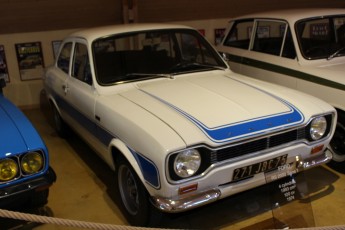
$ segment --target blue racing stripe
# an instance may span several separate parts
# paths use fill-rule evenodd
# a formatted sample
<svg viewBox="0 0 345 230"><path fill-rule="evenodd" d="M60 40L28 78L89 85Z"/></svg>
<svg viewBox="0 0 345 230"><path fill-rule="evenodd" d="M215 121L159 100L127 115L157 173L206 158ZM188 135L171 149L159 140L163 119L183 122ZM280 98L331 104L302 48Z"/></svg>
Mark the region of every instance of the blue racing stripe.
<svg viewBox="0 0 345 230"><path fill-rule="evenodd" d="M289 127L297 124L301 124L304 120L303 114L294 106L290 103L280 98L261 90L256 88L266 94L278 100L289 108L289 111L285 112L257 118L252 119L230 124L225 124L221 126L215 127L208 127L200 121L186 112L170 103L150 93L143 90L143 92L160 101L178 112L192 122L212 141L217 143L221 143L229 141L240 138L247 137L263 133L269 130L276 130L284 127ZM255 88L255 87L248 85L249 86Z"/></svg>

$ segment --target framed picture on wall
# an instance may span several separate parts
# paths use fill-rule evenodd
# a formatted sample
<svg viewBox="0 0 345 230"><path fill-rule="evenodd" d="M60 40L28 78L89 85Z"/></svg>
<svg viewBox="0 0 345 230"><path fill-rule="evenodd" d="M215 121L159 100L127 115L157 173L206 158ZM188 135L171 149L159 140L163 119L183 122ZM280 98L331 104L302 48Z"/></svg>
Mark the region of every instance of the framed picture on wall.
<svg viewBox="0 0 345 230"><path fill-rule="evenodd" d="M44 66L43 55L41 46L41 42L31 42L29 43L25 43L15 44L15 46L17 58L20 75L22 81L29 80L41 79L43 77L44 71Z"/></svg>
<svg viewBox="0 0 345 230"><path fill-rule="evenodd" d="M270 35L270 27L268 26L258 26L257 29L256 34L258 38L268 38Z"/></svg>
<svg viewBox="0 0 345 230"><path fill-rule="evenodd" d="M205 29L198 29L199 33L203 35L204 37L206 34Z"/></svg>
<svg viewBox="0 0 345 230"><path fill-rule="evenodd" d="M2 45L0 45L0 78L4 78L6 82L10 82L8 71L6 58L4 46Z"/></svg>
<svg viewBox="0 0 345 230"><path fill-rule="evenodd" d="M215 34L215 45L216 45L220 44L222 40L225 35L225 28L218 28L220 29L216 29L214 30Z"/></svg>
<svg viewBox="0 0 345 230"><path fill-rule="evenodd" d="M60 46L62 41L60 40L54 40L56 41L52 41L52 47L53 51L54 59L57 57Z"/></svg>
<svg viewBox="0 0 345 230"><path fill-rule="evenodd" d="M330 24L326 23L315 23L310 25L310 36L311 38L320 39L324 39L328 38L329 34L329 30L328 25Z"/></svg>

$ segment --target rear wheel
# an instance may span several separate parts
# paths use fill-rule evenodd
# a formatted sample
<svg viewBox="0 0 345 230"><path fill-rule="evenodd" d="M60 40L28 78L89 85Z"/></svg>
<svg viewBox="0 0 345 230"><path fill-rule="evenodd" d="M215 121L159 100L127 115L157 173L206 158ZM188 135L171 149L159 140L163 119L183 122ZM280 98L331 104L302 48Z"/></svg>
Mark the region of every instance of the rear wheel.
<svg viewBox="0 0 345 230"><path fill-rule="evenodd" d="M341 162L345 161L345 113L341 111L338 111L338 118L335 132L333 137L330 143L330 147L332 152L333 152L333 161L337 162Z"/></svg>

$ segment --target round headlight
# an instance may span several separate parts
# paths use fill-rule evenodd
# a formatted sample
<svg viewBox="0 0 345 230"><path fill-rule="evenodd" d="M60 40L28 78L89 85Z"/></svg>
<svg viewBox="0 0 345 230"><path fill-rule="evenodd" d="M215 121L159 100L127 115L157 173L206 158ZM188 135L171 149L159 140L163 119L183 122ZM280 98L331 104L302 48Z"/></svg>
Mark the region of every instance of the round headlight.
<svg viewBox="0 0 345 230"><path fill-rule="evenodd" d="M326 117L317 117L312 120L310 127L310 135L313 140L317 140L321 138L324 135L327 128L327 122L325 118Z"/></svg>
<svg viewBox="0 0 345 230"><path fill-rule="evenodd" d="M0 181L8 181L14 178L18 173L18 166L16 162L14 160L10 159L5 159L0 161Z"/></svg>
<svg viewBox="0 0 345 230"><path fill-rule="evenodd" d="M198 151L194 149L190 149L182 152L177 155L174 162L174 170L176 174L180 177L185 178L189 177L195 174L198 170L200 166L201 162L201 157Z"/></svg>
<svg viewBox="0 0 345 230"><path fill-rule="evenodd" d="M29 174L37 173L38 172L42 169L43 165L43 159L42 155L36 152L32 152L28 153L22 158L21 163L21 167L24 173Z"/></svg>

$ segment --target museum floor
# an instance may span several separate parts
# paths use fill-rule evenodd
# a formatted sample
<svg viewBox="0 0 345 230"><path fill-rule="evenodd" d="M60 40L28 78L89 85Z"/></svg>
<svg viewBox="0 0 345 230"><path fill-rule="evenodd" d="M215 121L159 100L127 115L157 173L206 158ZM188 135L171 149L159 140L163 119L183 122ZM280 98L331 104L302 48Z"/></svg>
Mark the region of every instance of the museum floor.
<svg viewBox="0 0 345 230"><path fill-rule="evenodd" d="M269 184L231 197L205 207L181 214L163 216L160 227L165 228L206 229L253 229L284 228L279 223L283 222L288 224L290 228L345 225L345 166L326 166L318 167L301 174L296 178L298 190L303 190L307 198L301 199L296 195L294 201L285 203L283 199L276 201L272 192L278 189ZM45 141L51 156L51 165L57 173L57 182L51 187L48 205L43 208L36 210L29 210L24 208L20 211L50 216L58 218L116 225L127 225L126 221L117 206L114 191L113 182L114 174L86 144L74 134L69 140L62 139L58 136L46 118L44 110L35 109L24 111L36 127ZM33 229L37 230L66 229L83 229L52 224L44 224L0 218L0 229Z"/></svg>

